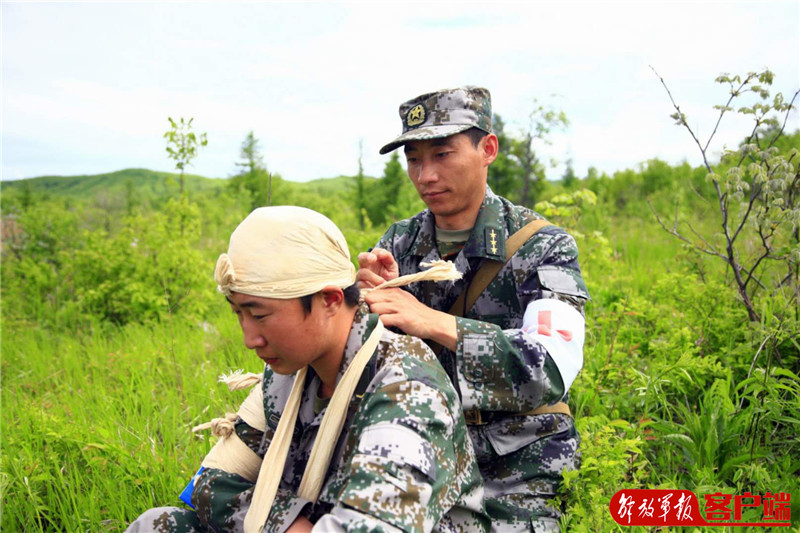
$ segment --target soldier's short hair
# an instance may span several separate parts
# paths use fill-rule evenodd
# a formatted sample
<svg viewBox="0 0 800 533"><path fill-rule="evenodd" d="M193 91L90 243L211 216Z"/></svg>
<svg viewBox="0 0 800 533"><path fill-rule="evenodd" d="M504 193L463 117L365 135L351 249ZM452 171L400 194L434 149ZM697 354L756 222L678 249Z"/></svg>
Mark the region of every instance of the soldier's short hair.
<svg viewBox="0 0 800 533"><path fill-rule="evenodd" d="M349 307L354 307L358 305L360 297L360 290L356 284L353 284L343 289L345 304ZM313 298L316 293L300 297L300 301L305 315L311 313Z"/></svg>
<svg viewBox="0 0 800 533"><path fill-rule="evenodd" d="M476 127L473 127L463 132L470 140L475 148L477 148L481 140L489 134L487 132Z"/></svg>

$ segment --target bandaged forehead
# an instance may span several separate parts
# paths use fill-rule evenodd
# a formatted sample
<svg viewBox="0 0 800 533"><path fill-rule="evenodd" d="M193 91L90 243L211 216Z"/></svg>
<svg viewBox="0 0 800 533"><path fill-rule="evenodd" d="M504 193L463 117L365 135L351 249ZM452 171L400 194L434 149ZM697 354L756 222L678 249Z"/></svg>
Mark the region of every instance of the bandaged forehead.
<svg viewBox="0 0 800 533"><path fill-rule="evenodd" d="M313 294L330 285L346 288L355 282L355 268L351 262L346 240L334 223L322 214L305 208L292 206L275 206L256 209L238 226L231 236L227 254L221 254L216 265L215 278L219 291L227 295L233 292L268 298L289 299Z"/></svg>

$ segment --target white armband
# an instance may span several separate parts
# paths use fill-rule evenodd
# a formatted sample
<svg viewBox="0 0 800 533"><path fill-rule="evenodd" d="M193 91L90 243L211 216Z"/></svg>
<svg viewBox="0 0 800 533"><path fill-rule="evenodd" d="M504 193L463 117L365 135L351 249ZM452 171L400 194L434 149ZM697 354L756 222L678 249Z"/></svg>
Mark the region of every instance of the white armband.
<svg viewBox="0 0 800 533"><path fill-rule="evenodd" d="M253 483L257 480L262 459L240 439L234 431L230 436L219 440L209 452L201 463L202 467L219 469L229 473L235 473Z"/></svg>
<svg viewBox="0 0 800 533"><path fill-rule="evenodd" d="M527 306L523 319L522 330L545 347L550 356L556 364L561 375L565 392L569 389L583 365L583 348L585 333L585 320L581 313L567 303L553 299L542 299L533 301Z"/></svg>

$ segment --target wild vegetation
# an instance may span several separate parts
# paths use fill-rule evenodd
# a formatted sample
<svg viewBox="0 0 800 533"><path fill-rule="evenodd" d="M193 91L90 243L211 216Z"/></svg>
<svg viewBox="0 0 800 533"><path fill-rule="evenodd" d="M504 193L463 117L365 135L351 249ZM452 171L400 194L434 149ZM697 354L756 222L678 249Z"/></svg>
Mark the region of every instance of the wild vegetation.
<svg viewBox="0 0 800 533"><path fill-rule="evenodd" d="M359 174L296 184L268 171L258 155L256 138L245 138L236 177L219 181L186 174L183 193L173 176L135 169L102 176L33 179L2 184L2 419L0 479L4 531L120 531L146 507L173 504L214 439L190 433L190 427L235 409L246 393L229 393L216 377L236 368L259 372L262 363L243 347L236 322L212 281L213 265L233 229L254 205L297 204L321 211L345 230L353 256L373 245L387 224L423 208L396 157L389 160L380 179ZM570 401L582 439L582 469L570 473L559 499L565 508L564 531L624 531L611 518L608 502L622 488L682 488L702 494L792 493L793 531L800 525L800 308L799 263L800 132L783 131L787 101L769 94L772 77L763 71L752 76L719 78L733 98L719 108L720 116L739 111L754 116L756 127L741 135L742 143L716 160L699 138L700 164L671 165L655 159L611 175L565 176L559 181L536 179L523 188L524 164L532 181L542 164L525 156L526 139L507 139L508 153L491 178L496 191L518 201L530 192L536 200L535 208L576 235L592 300L587 306L587 334L584 368L571 390ZM688 123L677 104L675 120L685 129Z"/></svg>

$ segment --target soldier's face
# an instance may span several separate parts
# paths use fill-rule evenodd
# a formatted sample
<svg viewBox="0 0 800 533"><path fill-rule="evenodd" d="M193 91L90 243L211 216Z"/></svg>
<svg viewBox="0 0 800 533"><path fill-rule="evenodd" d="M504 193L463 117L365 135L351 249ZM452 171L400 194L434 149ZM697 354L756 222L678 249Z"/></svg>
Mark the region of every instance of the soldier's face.
<svg viewBox="0 0 800 533"><path fill-rule="evenodd" d="M243 332L245 345L251 349L277 373L287 375L295 372L306 365L310 365L327 356L324 331L325 326L320 305L312 306L311 313L305 314L299 298L284 300L251 296L233 292L228 298L232 310L236 315Z"/></svg>
<svg viewBox="0 0 800 533"><path fill-rule="evenodd" d="M435 216L437 225L444 229L466 229L472 227L484 198L488 165L496 158L496 137L492 135L485 137L476 148L466 134L458 134L447 138L413 141L406 144L404 148L406 157L408 174L423 201Z"/></svg>

